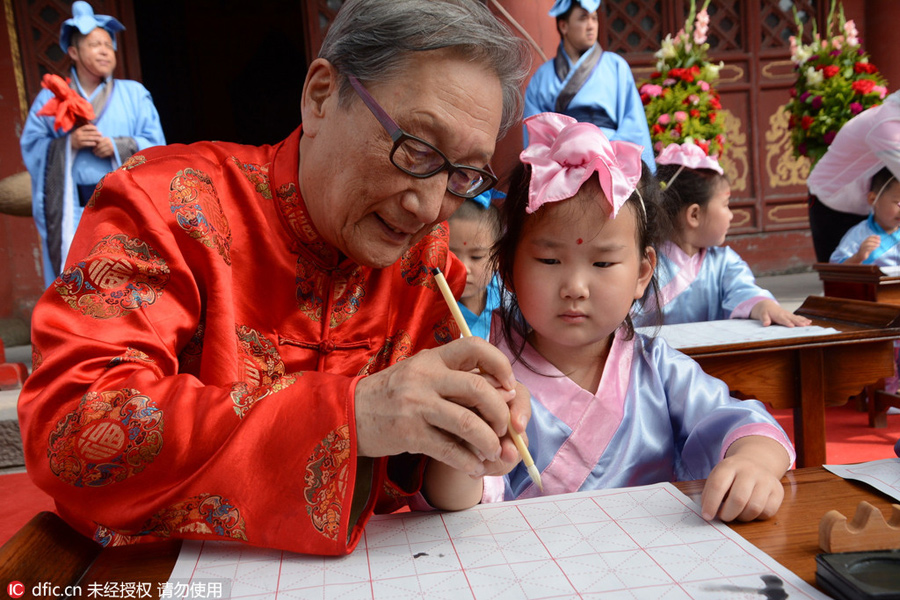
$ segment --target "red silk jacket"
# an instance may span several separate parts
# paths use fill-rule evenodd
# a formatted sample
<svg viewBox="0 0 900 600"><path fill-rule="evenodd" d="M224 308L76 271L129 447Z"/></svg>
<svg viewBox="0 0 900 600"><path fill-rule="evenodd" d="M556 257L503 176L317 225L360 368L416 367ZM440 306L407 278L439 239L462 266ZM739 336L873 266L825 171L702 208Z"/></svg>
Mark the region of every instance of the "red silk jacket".
<svg viewBox="0 0 900 600"><path fill-rule="evenodd" d="M144 150L101 181L83 217L64 272L44 294L33 313L34 369L20 397L19 412L28 470L35 482L54 497L61 515L81 531L107 546L161 538L228 539L298 552L337 555L353 550L370 515L397 509L419 488L424 459L408 455L358 462L353 392L357 380L418 352L452 340L460 335L429 273L432 266L443 268L457 295L465 284L465 268L448 252L446 223L437 227L390 269L370 269L343 258L316 233L298 191L299 129L279 145L258 147L208 142ZM356 488L363 503L350 510Z"/></svg>

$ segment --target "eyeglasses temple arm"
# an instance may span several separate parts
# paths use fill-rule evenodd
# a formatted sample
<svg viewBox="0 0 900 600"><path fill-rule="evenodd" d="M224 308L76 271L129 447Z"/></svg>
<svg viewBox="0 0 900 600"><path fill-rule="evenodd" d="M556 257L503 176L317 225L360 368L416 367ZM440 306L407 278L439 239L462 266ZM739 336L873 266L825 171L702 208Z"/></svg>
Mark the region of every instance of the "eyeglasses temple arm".
<svg viewBox="0 0 900 600"><path fill-rule="evenodd" d="M347 78L351 85L376 118L389 134L395 143L402 133L401 129L361 84L356 77L348 74Z"/></svg>

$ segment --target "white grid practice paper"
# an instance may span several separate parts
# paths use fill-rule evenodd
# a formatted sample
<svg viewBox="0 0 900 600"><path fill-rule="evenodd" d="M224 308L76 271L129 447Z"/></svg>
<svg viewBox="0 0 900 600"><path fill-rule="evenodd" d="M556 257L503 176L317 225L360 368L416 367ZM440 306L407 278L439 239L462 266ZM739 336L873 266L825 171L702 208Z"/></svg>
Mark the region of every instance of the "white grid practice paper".
<svg viewBox="0 0 900 600"><path fill-rule="evenodd" d="M347 557L317 557L256 548L233 542L185 542L169 582L185 583L223 580L231 598L340 599L396 598L451 599L495 599L552 598L762 600L769 598L828 598L718 521L710 524L699 516L699 507L670 483L647 486L595 491L484 505L456 513L402 513L372 517L356 550Z"/></svg>
<svg viewBox="0 0 900 600"><path fill-rule="evenodd" d="M755 319L729 319L723 320L665 325L658 327L644 327L636 329L639 333L663 338L671 347L679 349L730 344L756 342L804 337L831 335L842 333L836 329L818 326L790 327L775 325L763 326L761 322Z"/></svg>
<svg viewBox="0 0 900 600"><path fill-rule="evenodd" d="M900 458L892 458L854 464L838 465L823 465L825 469L845 479L851 479L860 481L870 485L900 502Z"/></svg>

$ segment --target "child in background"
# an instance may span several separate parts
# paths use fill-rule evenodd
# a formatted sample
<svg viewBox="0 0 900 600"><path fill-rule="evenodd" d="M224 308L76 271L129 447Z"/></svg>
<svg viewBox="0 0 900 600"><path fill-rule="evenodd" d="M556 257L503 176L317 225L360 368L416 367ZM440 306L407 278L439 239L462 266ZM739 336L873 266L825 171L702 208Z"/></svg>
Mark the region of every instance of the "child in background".
<svg viewBox="0 0 900 600"><path fill-rule="evenodd" d="M663 235L659 259L660 309L650 304L636 321L638 326L719 320L731 318L749 318L759 320L765 326L775 323L790 327L810 325L810 321L781 307L770 292L758 286L750 268L735 251L723 245L733 214L729 208L730 186L719 163L694 144L671 144L665 147L657 159L657 176L662 183Z"/></svg>
<svg viewBox="0 0 900 600"><path fill-rule="evenodd" d="M504 193L491 189L474 198L465 200L449 220L449 248L465 265L467 273L466 286L458 302L461 311L473 335L487 340L489 336L492 311L499 306L500 299L499 280L493 274L489 259L491 248L500 235L501 227L497 206L493 204L492 200L500 200L505 197Z"/></svg>
<svg viewBox="0 0 900 600"><path fill-rule="evenodd" d="M627 142L609 142L597 127L558 114L544 113L526 119L530 143L513 175L508 197L500 211L506 229L494 249L499 275L513 296L502 301L491 338L510 358L516 376L532 393L532 418L527 427L528 445L543 479L544 494L641 485L665 481L707 478L701 501L704 519L749 520L774 516L784 496L780 479L795 457L788 437L759 401L733 399L724 383L705 374L697 363L664 342L635 333L629 316L634 304L653 284L656 255L653 247L659 186L641 160L641 147ZM540 495L521 462L504 477L474 478L432 462L423 492L433 507L456 509L484 502Z"/></svg>
<svg viewBox="0 0 900 600"><path fill-rule="evenodd" d="M900 266L900 185L889 169L885 166L873 176L867 198L871 211L868 217L848 230L830 257L831 263L858 264L872 264L882 266Z"/></svg>
<svg viewBox="0 0 900 600"><path fill-rule="evenodd" d="M873 174L866 200L871 208L868 217L847 231L830 257L830 263L859 264L870 264L882 266L900 266L900 185L887 166ZM900 388L900 378L897 373L900 369L900 340L894 340L895 375L885 379L884 385L887 392L896 394ZM892 406L887 412L892 415L900 413L900 409Z"/></svg>

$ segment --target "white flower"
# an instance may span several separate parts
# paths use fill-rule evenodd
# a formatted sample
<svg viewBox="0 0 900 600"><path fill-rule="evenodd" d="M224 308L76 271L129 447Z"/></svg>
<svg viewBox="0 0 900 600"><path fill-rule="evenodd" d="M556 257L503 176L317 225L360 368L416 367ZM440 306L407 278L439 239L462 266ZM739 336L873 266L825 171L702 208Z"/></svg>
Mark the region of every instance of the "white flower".
<svg viewBox="0 0 900 600"><path fill-rule="evenodd" d="M814 67L808 67L806 71L806 77L808 86L816 86L820 84L824 81L824 75L821 71L817 71Z"/></svg>

